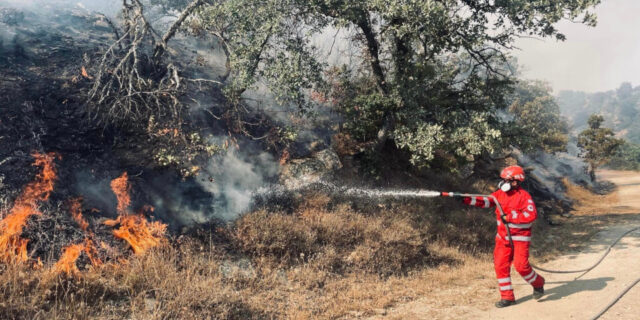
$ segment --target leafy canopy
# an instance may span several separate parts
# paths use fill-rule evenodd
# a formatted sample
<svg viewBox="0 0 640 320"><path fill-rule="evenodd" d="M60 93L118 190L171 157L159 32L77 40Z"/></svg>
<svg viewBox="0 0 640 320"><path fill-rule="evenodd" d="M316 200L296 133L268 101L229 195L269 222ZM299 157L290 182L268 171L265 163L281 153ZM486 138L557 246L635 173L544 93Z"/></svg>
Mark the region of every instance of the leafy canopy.
<svg viewBox="0 0 640 320"><path fill-rule="evenodd" d="M303 112L318 104L328 105L343 116L344 129L360 142L371 146L370 150L377 151L390 142L396 147L408 151L411 162L417 166L429 166L440 154L456 162L471 161L483 154L492 152L504 146L504 122L496 116L496 110L507 108L515 76L508 63L508 53L519 36L554 37L561 40L565 38L553 25L563 18L591 25L595 25L595 16L588 11L600 0L351 0L224 0L209 3L200 9L192 24L192 30L216 37L226 59L226 72L221 78L226 96L234 107L247 100L247 90L262 88L272 95L279 106L297 105ZM312 44L312 37L340 30L345 34L339 40L358 50L358 60L342 65L330 65ZM559 132L548 130L537 134L553 151L563 138ZM532 102L524 109L553 109L552 102L540 99ZM231 108L235 113L243 108Z"/></svg>
<svg viewBox="0 0 640 320"><path fill-rule="evenodd" d="M593 179L595 176L595 170L600 166L608 162L624 141L615 137L614 133L611 129L600 127L604 121L604 117L600 115L595 114L590 116L588 122L589 128L581 132L578 137L578 145L583 151L582 157L586 160L590 167L590 173Z"/></svg>
<svg viewBox="0 0 640 320"><path fill-rule="evenodd" d="M625 142L615 153L607 164L606 163L607 167L618 170L640 170L640 145L629 142Z"/></svg>
<svg viewBox="0 0 640 320"><path fill-rule="evenodd" d="M492 152L503 145L503 123L495 115L496 110L506 108L508 104L505 98L510 91L514 75L507 62L507 54L516 38L520 35L565 38L553 25L561 19L570 19L593 25L596 18L587 10L600 1L565 0L561 1L411 1L387 0L365 1L314 0L299 2L300 6L325 18L329 25L354 31L355 35L349 40L363 49L364 73L363 66L347 66L338 84L331 87L329 94L336 103L335 107L345 115L346 128L361 140L383 143L390 137L397 147L408 150L415 165L429 165L438 154L446 154L460 161L469 161L486 152ZM537 134L537 139L547 139L541 144L551 146L551 150L559 150L564 137L560 132L548 130ZM551 101L540 99L526 107L545 110L554 108Z"/></svg>
<svg viewBox="0 0 640 320"><path fill-rule="evenodd" d="M560 114L560 109L555 99L551 94L551 88L547 85L541 82L520 82L515 91L513 101L509 107L509 112L515 117L511 123L510 133L513 137L512 142L522 150L526 152L544 151L550 153L561 152L566 151L568 139L568 125L566 121Z"/></svg>

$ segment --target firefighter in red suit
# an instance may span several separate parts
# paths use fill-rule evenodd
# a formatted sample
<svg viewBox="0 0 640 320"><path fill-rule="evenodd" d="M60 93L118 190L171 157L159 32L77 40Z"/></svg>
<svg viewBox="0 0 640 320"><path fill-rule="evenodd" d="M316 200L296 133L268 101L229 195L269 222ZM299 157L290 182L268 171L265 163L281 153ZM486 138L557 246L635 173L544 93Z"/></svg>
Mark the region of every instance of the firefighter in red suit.
<svg viewBox="0 0 640 320"><path fill-rule="evenodd" d="M505 215L501 217L501 213L496 207L497 232L494 253L494 265L501 297L501 300L496 303L496 307L500 308L516 304L510 274L511 263L523 279L533 286L533 296L536 300L541 298L544 293L544 287L545 279L534 271L528 262L532 223L537 219L537 213L535 205L530 195L520 185L525 179L524 170L518 166L510 166L502 170L500 176L502 180L499 190L495 191L492 195L500 204ZM487 208L496 206L494 202L490 197L467 197L463 199L465 204ZM507 223L511 232L512 248L507 233L503 220Z"/></svg>

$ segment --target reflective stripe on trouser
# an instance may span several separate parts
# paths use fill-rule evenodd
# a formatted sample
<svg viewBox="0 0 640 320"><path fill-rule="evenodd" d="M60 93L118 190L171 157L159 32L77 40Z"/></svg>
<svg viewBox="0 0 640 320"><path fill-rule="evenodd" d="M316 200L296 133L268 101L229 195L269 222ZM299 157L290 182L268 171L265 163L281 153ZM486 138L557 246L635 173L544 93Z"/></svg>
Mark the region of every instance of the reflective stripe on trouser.
<svg viewBox="0 0 640 320"><path fill-rule="evenodd" d="M523 236L516 235L511 237L512 241L529 242L531 241L531 236ZM496 238L500 239L504 239L508 241L509 237L510 236L507 236L503 237L498 234L496 234ZM498 223L499 226L501 224L499 220Z"/></svg>
<svg viewBox="0 0 640 320"><path fill-rule="evenodd" d="M506 240L496 239L496 245L494 251L494 265L498 283L499 291L502 299L509 300L515 300L513 289L511 282L510 275L511 264L513 264L517 272L529 283L535 288L543 286L545 281L543 277L536 273L531 267L528 261L529 251L529 242L525 242L515 241L513 251Z"/></svg>
<svg viewBox="0 0 640 320"><path fill-rule="evenodd" d="M532 225L531 223L527 224L518 224L508 223L507 226L512 229L529 229L533 226ZM499 220L495 220L497 221L497 225L499 226L503 223ZM530 242L530 239L529 240Z"/></svg>

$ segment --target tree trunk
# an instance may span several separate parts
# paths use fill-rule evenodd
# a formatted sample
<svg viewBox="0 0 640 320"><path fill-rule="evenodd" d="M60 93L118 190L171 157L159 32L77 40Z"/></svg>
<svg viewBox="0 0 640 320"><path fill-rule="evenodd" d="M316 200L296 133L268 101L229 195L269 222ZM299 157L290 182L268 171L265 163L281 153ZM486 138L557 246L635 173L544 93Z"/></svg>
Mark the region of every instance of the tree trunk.
<svg viewBox="0 0 640 320"><path fill-rule="evenodd" d="M592 164L588 164L587 172L592 182L595 182L596 180L596 166Z"/></svg>
<svg viewBox="0 0 640 320"><path fill-rule="evenodd" d="M388 96L388 89L385 78L384 72L379 59L379 44L374 31L369 21L367 13L363 13L363 18L357 22L358 27L360 28L365 38L365 42L369 56L369 60L372 72L375 78L378 91L384 96ZM383 116L383 124L381 128L378 132L376 142L373 149L377 152L380 152L388 140L395 125L393 114L387 110Z"/></svg>
<svg viewBox="0 0 640 320"><path fill-rule="evenodd" d="M369 60L372 71L376 80L377 87L381 94L386 95L388 94L388 90L386 84L384 73L379 58L379 44L376 38L376 36L370 24L368 17L364 16L357 24L361 30L365 38L366 42L367 49L369 56Z"/></svg>

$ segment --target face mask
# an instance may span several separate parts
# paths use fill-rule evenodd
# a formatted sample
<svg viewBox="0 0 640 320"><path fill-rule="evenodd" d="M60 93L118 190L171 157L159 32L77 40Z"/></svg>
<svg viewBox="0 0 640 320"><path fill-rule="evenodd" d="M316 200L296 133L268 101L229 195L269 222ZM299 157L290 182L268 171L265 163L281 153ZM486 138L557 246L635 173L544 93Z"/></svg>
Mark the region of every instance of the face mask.
<svg viewBox="0 0 640 320"><path fill-rule="evenodd" d="M506 181L502 181L499 183L499 187L503 192L507 192L511 190L511 183Z"/></svg>

